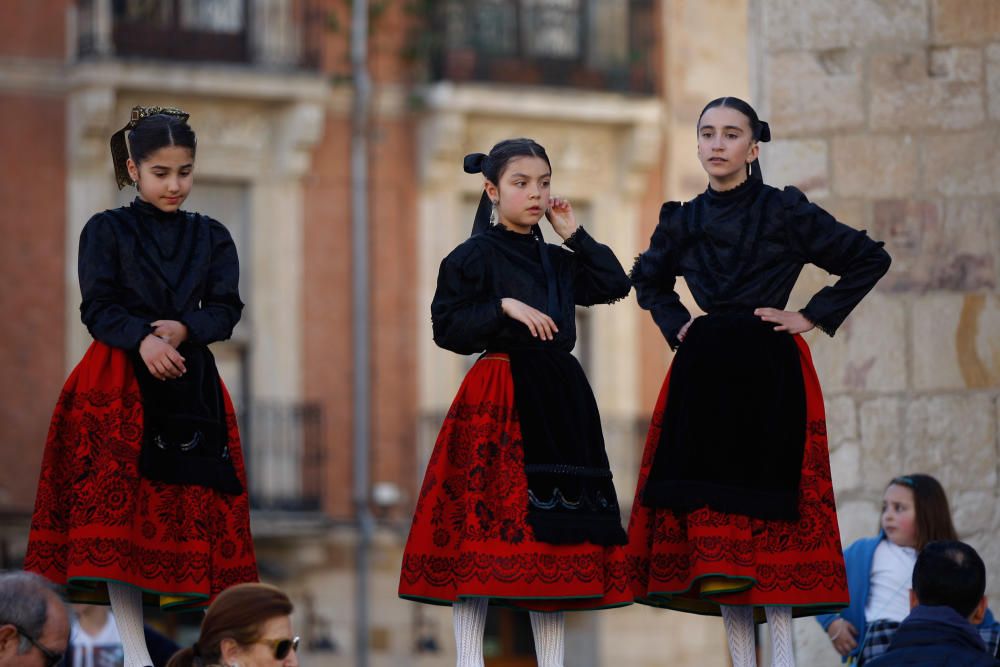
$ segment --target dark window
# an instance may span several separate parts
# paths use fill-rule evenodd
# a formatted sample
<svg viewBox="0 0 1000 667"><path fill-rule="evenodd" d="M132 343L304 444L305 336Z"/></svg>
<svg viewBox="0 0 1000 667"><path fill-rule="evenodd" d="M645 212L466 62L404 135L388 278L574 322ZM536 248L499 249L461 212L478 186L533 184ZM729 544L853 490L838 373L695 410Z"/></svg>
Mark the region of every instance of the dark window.
<svg viewBox="0 0 1000 667"><path fill-rule="evenodd" d="M534 58L548 58L578 60L583 52L581 41L581 4L581 0L522 0L521 36L525 54Z"/></svg>
<svg viewBox="0 0 1000 667"><path fill-rule="evenodd" d="M113 0L113 40L116 54L124 56L143 56L184 60L207 60L245 62L249 59L247 20L248 14L247 0Z"/></svg>
<svg viewBox="0 0 1000 667"><path fill-rule="evenodd" d="M436 46L431 64L435 79L492 81L651 93L654 87L651 68L655 31L655 8L653 0L449 0L438 5L440 24L445 26L444 36Z"/></svg>

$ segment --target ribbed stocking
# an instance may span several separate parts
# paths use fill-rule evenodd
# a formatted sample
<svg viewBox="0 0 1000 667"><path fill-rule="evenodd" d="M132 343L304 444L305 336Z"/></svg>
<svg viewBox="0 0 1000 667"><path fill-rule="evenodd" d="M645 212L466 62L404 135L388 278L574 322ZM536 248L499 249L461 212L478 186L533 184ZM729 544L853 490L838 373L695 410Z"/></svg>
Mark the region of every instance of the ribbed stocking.
<svg viewBox="0 0 1000 667"><path fill-rule="evenodd" d="M756 667L756 652L753 617L753 609L749 606L728 606L722 605L721 610L732 660L734 667Z"/></svg>
<svg viewBox="0 0 1000 667"><path fill-rule="evenodd" d="M147 667L153 664L146 645L144 631L142 600L142 591L138 588L117 582L108 582L107 587L112 612L119 632L124 654L124 667Z"/></svg>
<svg viewBox="0 0 1000 667"><path fill-rule="evenodd" d="M489 598L473 598L453 603L453 615L456 643L457 667L484 667L483 648L483 641Z"/></svg>
<svg viewBox="0 0 1000 667"><path fill-rule="evenodd" d="M772 647L772 667L795 667L793 643L793 629L791 608L787 606L766 607L766 615L770 631Z"/></svg>
<svg viewBox="0 0 1000 667"><path fill-rule="evenodd" d="M565 612L559 612L551 613L531 612L529 614L534 637L536 656L538 667L563 667L565 648Z"/></svg>

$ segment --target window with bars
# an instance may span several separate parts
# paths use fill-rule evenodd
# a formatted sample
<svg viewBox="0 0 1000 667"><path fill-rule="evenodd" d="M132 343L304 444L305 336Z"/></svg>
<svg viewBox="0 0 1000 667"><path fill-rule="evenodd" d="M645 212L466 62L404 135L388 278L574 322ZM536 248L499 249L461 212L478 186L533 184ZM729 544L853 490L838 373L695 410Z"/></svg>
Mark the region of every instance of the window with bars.
<svg viewBox="0 0 1000 667"><path fill-rule="evenodd" d="M112 3L113 39L116 53L125 56L161 57L184 60L210 60L240 62L248 60L248 0L116 0Z"/></svg>
<svg viewBox="0 0 1000 667"><path fill-rule="evenodd" d="M75 0L77 56L82 59L93 57L137 58L176 61L226 62L312 69L317 69L322 59L322 46L328 28L323 0Z"/></svg>
<svg viewBox="0 0 1000 667"><path fill-rule="evenodd" d="M439 79L501 81L520 83L644 92L653 92L651 61L655 26L653 0L449 0L439 6L444 33L432 63L434 77Z"/></svg>

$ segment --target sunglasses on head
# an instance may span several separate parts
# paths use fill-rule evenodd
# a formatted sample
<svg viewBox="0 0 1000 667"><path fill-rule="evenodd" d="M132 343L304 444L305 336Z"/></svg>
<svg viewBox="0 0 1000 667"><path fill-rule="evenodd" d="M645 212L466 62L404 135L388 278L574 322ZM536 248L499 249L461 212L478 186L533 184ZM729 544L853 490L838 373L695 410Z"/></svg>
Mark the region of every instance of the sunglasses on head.
<svg viewBox="0 0 1000 667"><path fill-rule="evenodd" d="M300 637L292 638L268 639L261 639L256 642L270 647L276 660L282 660L286 658L292 650L297 650L300 642Z"/></svg>
<svg viewBox="0 0 1000 667"><path fill-rule="evenodd" d="M55 667L63 658L63 653L53 651L45 647L31 635L22 628L15 624L11 624L21 636L28 640L31 644L41 652L45 658L45 667Z"/></svg>

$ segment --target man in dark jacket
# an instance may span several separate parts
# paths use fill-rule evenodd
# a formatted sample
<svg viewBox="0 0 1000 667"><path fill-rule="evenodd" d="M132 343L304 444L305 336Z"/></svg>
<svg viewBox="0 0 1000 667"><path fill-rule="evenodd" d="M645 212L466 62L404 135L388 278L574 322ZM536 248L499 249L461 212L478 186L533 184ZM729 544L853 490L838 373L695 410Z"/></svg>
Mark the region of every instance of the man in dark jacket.
<svg viewBox="0 0 1000 667"><path fill-rule="evenodd" d="M974 626L981 622L987 606L985 591L985 566L977 552L967 544L955 541L929 542L918 555L912 576L911 613L899 626L886 653L866 663L867 667L919 666L924 667L1000 667L1000 661L986 651L985 644Z"/></svg>

